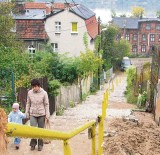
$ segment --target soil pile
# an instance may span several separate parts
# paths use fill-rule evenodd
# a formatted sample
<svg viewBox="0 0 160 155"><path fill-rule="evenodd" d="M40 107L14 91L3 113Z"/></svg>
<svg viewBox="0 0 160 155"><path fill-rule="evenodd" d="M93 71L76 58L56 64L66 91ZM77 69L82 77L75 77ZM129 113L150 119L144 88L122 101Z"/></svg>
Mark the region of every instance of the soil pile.
<svg viewBox="0 0 160 155"><path fill-rule="evenodd" d="M160 129L153 120L153 116L151 114L145 113L141 113L137 112L135 113L134 114L137 119L138 119L138 123L130 120L120 119L112 119L107 125L108 127L106 136L104 140L104 146L103 144L104 150L104 155L160 155ZM108 134L108 133L112 133L113 134Z"/></svg>

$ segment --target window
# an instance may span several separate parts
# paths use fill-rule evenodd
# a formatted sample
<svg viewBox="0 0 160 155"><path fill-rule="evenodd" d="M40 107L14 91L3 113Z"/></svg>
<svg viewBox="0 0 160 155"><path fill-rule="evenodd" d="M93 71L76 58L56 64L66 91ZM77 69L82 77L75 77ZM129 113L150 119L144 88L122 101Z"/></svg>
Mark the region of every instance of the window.
<svg viewBox="0 0 160 155"><path fill-rule="evenodd" d="M129 34L126 34L126 40L128 40L129 42L130 38Z"/></svg>
<svg viewBox="0 0 160 155"><path fill-rule="evenodd" d="M137 34L134 34L133 36L133 40L136 41L137 39Z"/></svg>
<svg viewBox="0 0 160 155"><path fill-rule="evenodd" d="M72 33L77 33L78 31L77 22L72 22Z"/></svg>
<svg viewBox="0 0 160 155"><path fill-rule="evenodd" d="M55 30L56 32L54 33L60 33L61 31L61 22L55 22Z"/></svg>
<svg viewBox="0 0 160 155"><path fill-rule="evenodd" d="M142 34L142 41L146 41L146 34Z"/></svg>
<svg viewBox="0 0 160 155"><path fill-rule="evenodd" d="M150 24L146 24L146 30L150 30L151 29L151 25Z"/></svg>
<svg viewBox="0 0 160 155"><path fill-rule="evenodd" d="M160 24L157 24L156 26L156 30L160 30Z"/></svg>
<svg viewBox="0 0 160 155"><path fill-rule="evenodd" d="M141 51L144 52L146 52L146 45L142 45L141 47Z"/></svg>
<svg viewBox="0 0 160 155"><path fill-rule="evenodd" d="M33 58L35 53L35 47L32 45L31 44L28 48L30 55L31 58Z"/></svg>
<svg viewBox="0 0 160 155"><path fill-rule="evenodd" d="M150 36L150 41L153 42L155 41L155 36L156 35L152 34Z"/></svg>
<svg viewBox="0 0 160 155"><path fill-rule="evenodd" d="M136 53L137 51L137 45L133 45L132 48L132 52Z"/></svg>
<svg viewBox="0 0 160 155"><path fill-rule="evenodd" d="M58 43L51 43L53 50L53 52L58 52Z"/></svg>

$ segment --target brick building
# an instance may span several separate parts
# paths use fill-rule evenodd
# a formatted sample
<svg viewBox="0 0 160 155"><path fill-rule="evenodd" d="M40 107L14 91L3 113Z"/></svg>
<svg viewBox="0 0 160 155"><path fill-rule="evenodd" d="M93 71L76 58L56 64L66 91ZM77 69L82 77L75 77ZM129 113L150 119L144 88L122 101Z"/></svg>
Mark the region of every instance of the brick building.
<svg viewBox="0 0 160 155"><path fill-rule="evenodd" d="M144 54L149 55L151 51L151 46L154 45L158 45L160 42L160 19L156 18L141 18L143 19L137 18L118 17L114 17L112 21L113 24L118 26L121 30L121 37L125 38L127 40L131 43L132 49L131 47L131 52L134 54Z"/></svg>

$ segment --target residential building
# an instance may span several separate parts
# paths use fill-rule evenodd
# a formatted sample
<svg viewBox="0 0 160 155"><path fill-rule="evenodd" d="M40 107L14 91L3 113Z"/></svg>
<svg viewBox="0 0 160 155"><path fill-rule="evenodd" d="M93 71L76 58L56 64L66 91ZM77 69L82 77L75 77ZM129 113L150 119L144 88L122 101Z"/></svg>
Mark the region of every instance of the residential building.
<svg viewBox="0 0 160 155"><path fill-rule="evenodd" d="M156 45L160 43L160 19L156 18L141 18L143 19L137 18L118 17L114 17L112 21L113 24L118 26L121 30L121 37L124 38L130 42L132 47L130 51L134 54L144 54L148 55L150 54L152 45Z"/></svg>
<svg viewBox="0 0 160 155"><path fill-rule="evenodd" d="M64 53L68 52L70 56L79 56L81 51L85 51L84 38L84 34L88 41L88 48L92 50L94 49L94 41L98 33L98 25L95 14L94 12L82 5L75 4L61 3L55 3L53 4L49 3L25 2L24 5L24 13L14 17L16 21L16 31L20 39L26 42L26 47L33 47L39 50L40 46L43 42L48 42L52 44L53 50L60 53Z"/></svg>

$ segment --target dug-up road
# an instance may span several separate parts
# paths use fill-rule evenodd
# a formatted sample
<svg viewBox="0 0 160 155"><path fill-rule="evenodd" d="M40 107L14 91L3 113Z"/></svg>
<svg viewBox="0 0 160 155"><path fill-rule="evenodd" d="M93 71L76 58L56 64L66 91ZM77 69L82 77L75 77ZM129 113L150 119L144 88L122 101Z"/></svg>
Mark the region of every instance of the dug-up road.
<svg viewBox="0 0 160 155"><path fill-rule="evenodd" d="M124 138L125 136L125 130L133 129L133 125L127 126L126 124L122 125L123 124L122 117L128 117L131 113L131 109L136 107L127 103L124 94L126 87L126 74L119 74L113 79L114 87L114 92L110 91L109 100L109 107L107 110L107 115L105 121L105 135L103 147L104 147L104 155L113 155L119 153L116 155L133 155L131 154L127 154L122 147L123 143L121 141L122 146L118 145L121 138L120 135L117 139L117 136L120 132L122 127L123 132L124 140L129 140ZM50 120L51 124L51 129L61 131L70 131L78 127L91 120L95 120L100 113L101 115L101 105L104 93L108 88L107 82L102 88L102 89L97 92L96 95L90 95L83 103L75 105L77 107L67 109L62 116L51 116ZM9 138L8 150L7 155L63 155L63 141L54 140L49 144L44 144L43 150L40 152L36 149L32 152L29 145L30 139L22 139L21 145L19 150L15 150L13 143L13 138ZM72 151L72 155L91 155L91 140L88 139L88 130L85 130L78 135L73 138L69 141ZM117 135L107 136L109 132L117 133L115 134ZM118 79L118 84L117 86L116 79ZM128 136L132 136L128 132ZM132 154L135 155L141 155L140 154ZM142 138L143 142L145 140ZM124 145L128 145L124 143ZM129 148L132 149L132 147ZM116 145L113 144L118 144Z"/></svg>

